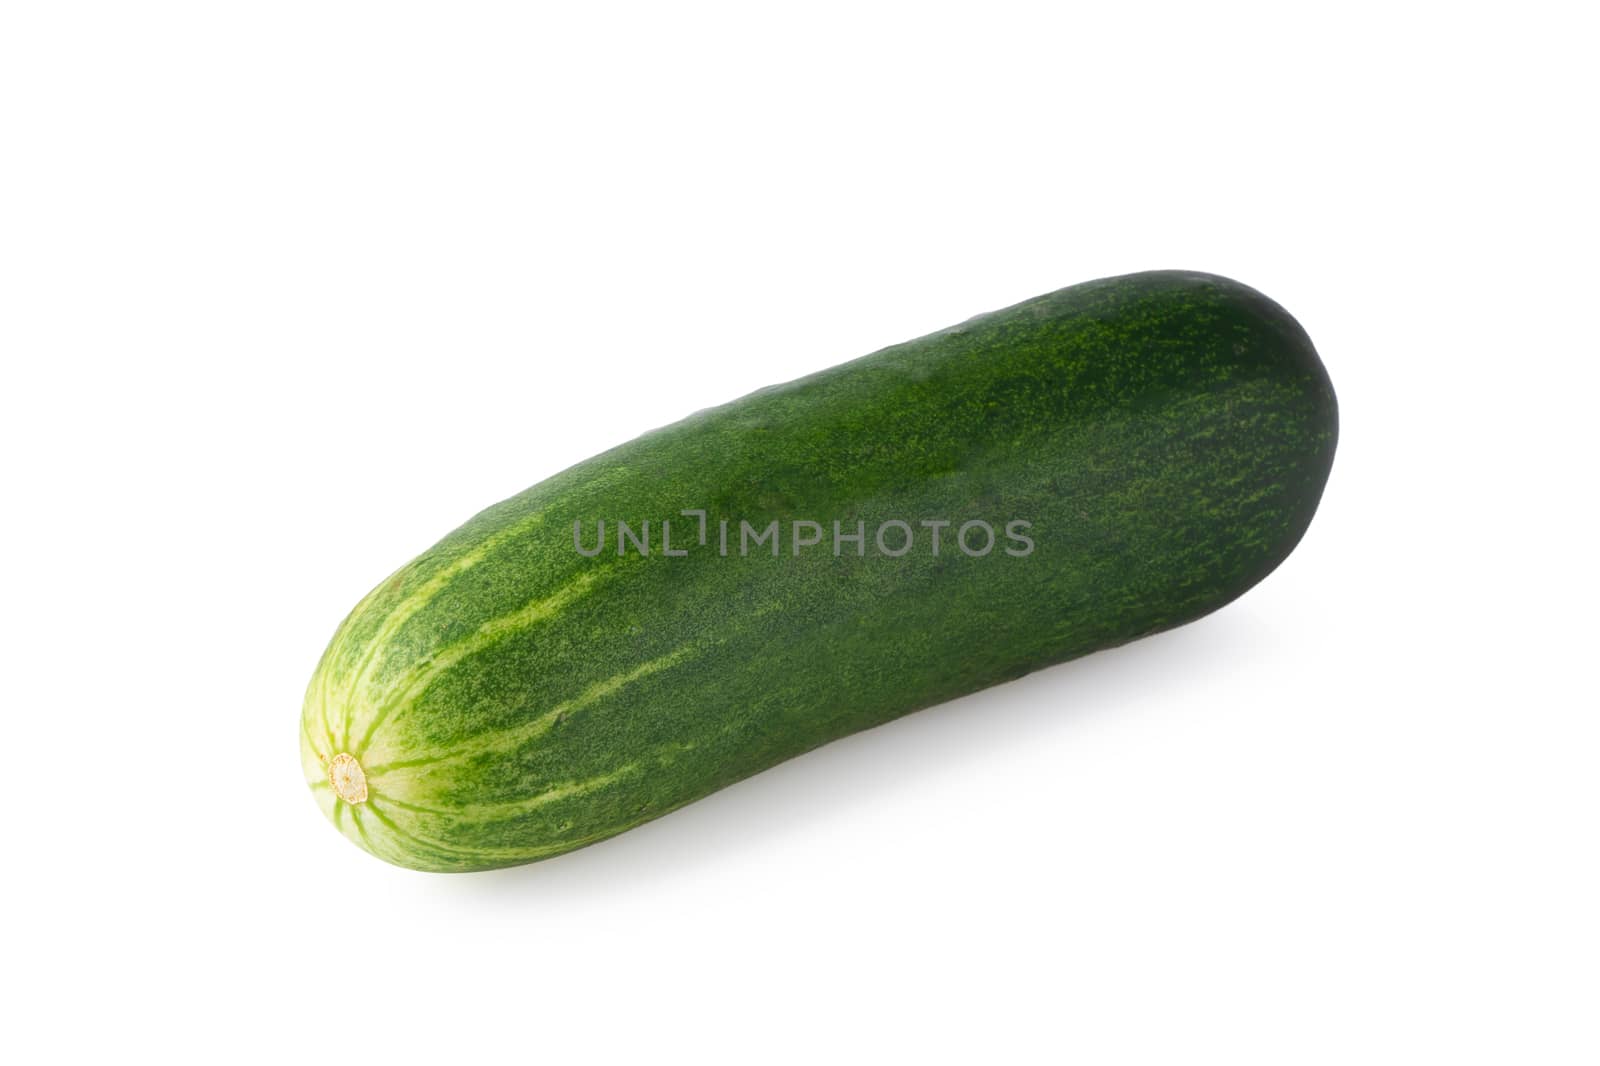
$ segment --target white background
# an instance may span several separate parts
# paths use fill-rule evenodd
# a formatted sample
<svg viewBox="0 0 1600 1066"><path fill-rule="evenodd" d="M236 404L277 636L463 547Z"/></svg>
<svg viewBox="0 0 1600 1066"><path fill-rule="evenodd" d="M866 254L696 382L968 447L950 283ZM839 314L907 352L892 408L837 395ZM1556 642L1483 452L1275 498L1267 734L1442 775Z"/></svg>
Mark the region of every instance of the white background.
<svg viewBox="0 0 1600 1066"><path fill-rule="evenodd" d="M1595 695L1596 96L1593 39L1575 4L756 4L68 3L9 3L0 17L0 352L4 361L6 934L7 1058L543 1062L1595 1063L1600 1057L1600 704ZM603 448L684 414L1060 286L1115 273L1170 266L1224 273L1262 289L1296 314L1319 346L1341 398L1342 442L1320 515L1289 563L1233 607L1187 628L922 713L792 762L618 839L547 863L484 876L423 875L385 866L336 835L304 791L295 740L302 688L335 624L370 586L474 511Z"/></svg>

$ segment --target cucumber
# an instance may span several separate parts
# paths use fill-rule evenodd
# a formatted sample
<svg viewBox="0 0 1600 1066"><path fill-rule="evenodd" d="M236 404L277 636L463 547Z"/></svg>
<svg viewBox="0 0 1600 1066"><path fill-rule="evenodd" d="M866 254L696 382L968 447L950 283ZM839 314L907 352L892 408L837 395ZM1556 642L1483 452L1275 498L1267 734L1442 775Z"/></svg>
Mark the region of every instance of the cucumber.
<svg viewBox="0 0 1600 1066"><path fill-rule="evenodd" d="M1332 465L1338 420L1331 383L1304 330L1277 304L1233 280L1191 272L1151 272L1079 284L697 414L578 464L480 513L376 587L339 626L308 686L301 722L302 764L316 799L341 832L381 859L420 870L469 871L527 863L605 839L826 742L1046 666L1191 621L1233 600L1279 565L1306 531Z"/></svg>

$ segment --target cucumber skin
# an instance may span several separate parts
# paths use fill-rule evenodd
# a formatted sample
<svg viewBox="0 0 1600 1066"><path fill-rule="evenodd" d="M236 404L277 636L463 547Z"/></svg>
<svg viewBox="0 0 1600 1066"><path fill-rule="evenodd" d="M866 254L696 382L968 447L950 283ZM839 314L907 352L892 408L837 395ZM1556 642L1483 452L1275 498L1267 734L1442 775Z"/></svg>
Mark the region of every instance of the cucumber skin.
<svg viewBox="0 0 1600 1066"><path fill-rule="evenodd" d="M1058 662L1186 623L1232 601L1278 566L1305 533L1329 473L1338 433L1335 394L1307 335L1283 309L1254 290L1217 276L1162 270L1073 286L706 411L600 454L482 512L375 588L340 626L309 685L301 727L302 764L319 803L345 834L381 858L414 869L456 871L520 865L609 837L831 740ZM951 526L937 558L918 528L918 547L898 560L877 554L872 531L885 519L986 519L1001 535L992 554L972 559L954 548ZM793 519L867 523L866 557L833 554L830 538L794 557L787 534ZM782 523L782 556L716 554L717 518ZM352 752L366 771L371 794L354 805L332 794L324 768L336 753ZM652 525L652 554L615 555L615 520ZM1032 554L1006 556L1002 528L1011 518L1031 521ZM590 559L573 550L575 519L592 545L595 519L607 522L607 551ZM688 556L664 558L658 543L662 518ZM685 508L705 508L712 524L706 548Z"/></svg>

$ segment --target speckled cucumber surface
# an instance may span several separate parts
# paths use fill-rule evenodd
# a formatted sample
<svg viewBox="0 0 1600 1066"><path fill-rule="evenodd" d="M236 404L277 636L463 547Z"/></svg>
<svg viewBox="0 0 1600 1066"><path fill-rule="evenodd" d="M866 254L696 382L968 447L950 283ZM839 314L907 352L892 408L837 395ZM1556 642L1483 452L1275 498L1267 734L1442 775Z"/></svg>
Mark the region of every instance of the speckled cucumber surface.
<svg viewBox="0 0 1600 1066"><path fill-rule="evenodd" d="M1079 284L702 412L578 464L475 516L377 586L340 625L310 681L300 723L301 762L315 797L340 831L379 858L417 870L470 871L527 863L607 838L829 741L1046 666L1189 622L1233 600L1280 564L1306 531L1330 470L1338 430L1334 391L1308 336L1282 308L1254 290L1216 275L1161 270Z"/></svg>

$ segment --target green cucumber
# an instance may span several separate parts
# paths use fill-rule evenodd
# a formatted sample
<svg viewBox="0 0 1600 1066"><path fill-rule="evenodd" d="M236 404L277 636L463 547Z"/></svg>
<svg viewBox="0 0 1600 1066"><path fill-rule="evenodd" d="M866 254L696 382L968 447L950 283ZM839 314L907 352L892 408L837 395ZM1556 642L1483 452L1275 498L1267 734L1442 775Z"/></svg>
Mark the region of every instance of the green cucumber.
<svg viewBox="0 0 1600 1066"><path fill-rule="evenodd" d="M341 624L310 681L301 721L302 763L316 798L340 831L380 858L410 868L460 872L527 863L600 841L836 738L1080 655L1189 622L1233 600L1275 568L1303 536L1319 500L1334 456L1337 416L1332 386L1306 334L1284 310L1254 290L1215 275L1155 271L1077 285L691 416L574 466L480 513L376 587Z"/></svg>

